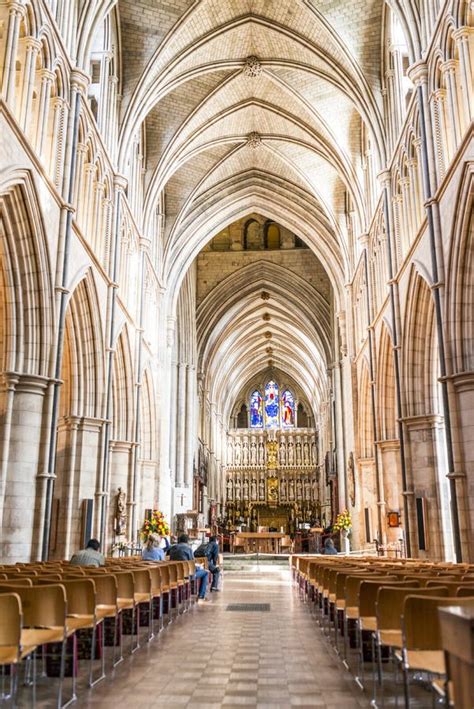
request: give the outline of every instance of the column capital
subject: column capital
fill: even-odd
[[[128,179],[124,176],[118,173],[114,175],[113,183],[116,190],[119,191],[125,192],[128,186]]]
[[[90,82],[90,77],[84,72],[77,68],[75,68],[71,71],[70,78],[71,89],[72,88],[81,93],[85,95]]]
[[[385,169],[378,173],[377,178],[379,182],[382,186],[386,186],[390,185],[391,179],[391,172],[389,169]]]
[[[408,69],[407,73],[409,78],[415,86],[426,84],[428,80],[428,66],[426,62],[420,60],[411,65]]]

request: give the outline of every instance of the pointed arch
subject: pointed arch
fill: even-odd
[[[113,369],[113,381],[112,385],[113,393],[113,409],[112,432],[112,439],[116,441],[133,441],[133,435],[134,389],[133,384],[133,369],[129,335],[127,326],[125,325],[119,335],[116,342]]]
[[[369,459],[374,457],[374,432],[371,408],[371,390],[369,370],[367,362],[364,360],[360,376],[359,387],[358,410],[358,427],[359,449],[359,457],[362,459]]]
[[[48,372],[50,348],[52,344],[53,324],[52,318],[53,310],[51,266],[43,220],[35,187],[29,171],[17,170],[9,173],[0,181],[0,254],[4,299],[2,308],[3,322],[1,327],[3,347],[1,354],[0,371],[13,371],[46,376]]]

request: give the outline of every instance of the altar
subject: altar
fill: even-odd
[[[234,553],[240,551],[244,553],[270,553],[279,554],[283,551],[291,548],[291,540],[287,534],[276,532],[237,532],[232,538],[231,549]]]

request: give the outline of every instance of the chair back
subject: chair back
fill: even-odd
[[[25,627],[41,628],[42,627],[66,627],[67,606],[65,590],[62,585],[54,584],[50,585],[24,587],[13,587],[10,589],[20,597],[23,614],[23,622]]]
[[[404,645],[405,650],[442,650],[442,643],[439,619],[438,608],[446,606],[474,605],[474,598],[463,598],[441,597],[415,596],[411,595],[406,598],[404,603],[402,625]]]
[[[99,574],[93,577],[90,577],[93,582],[95,587],[96,599],[97,605],[117,605],[118,588],[116,576],[112,574],[103,575]]]
[[[448,589],[443,586],[438,586],[430,589],[415,587],[403,587],[383,586],[378,589],[376,604],[377,630],[397,630],[401,629],[401,619],[403,611],[405,599],[409,596],[419,595],[428,596],[443,597],[448,596]]]
[[[169,576],[170,582],[171,584],[176,583],[177,583],[178,579],[178,572],[176,562],[171,562],[168,567],[169,571]]]
[[[148,566],[147,568],[139,569],[134,568],[132,572],[133,576],[134,584],[134,593],[144,593],[151,594],[151,581],[150,570]]]
[[[94,581],[88,577],[83,579],[65,580],[61,581],[61,585],[65,588],[67,601],[68,614],[83,615],[95,615],[96,595]]]
[[[24,587],[28,587],[33,585],[32,579],[25,577],[23,578],[11,578],[4,581],[0,581],[0,587],[7,587],[15,586]]]
[[[170,562],[167,562],[167,563],[160,565],[161,577],[162,586],[169,586],[170,584],[170,566],[171,566]]]
[[[119,598],[134,599],[134,579],[132,571],[115,571],[114,574],[116,578],[117,582],[117,592]]]
[[[474,597],[474,585],[467,586],[463,585],[457,589],[456,596],[459,597]]]
[[[0,596],[0,647],[11,646],[19,646],[21,641],[22,616],[20,595],[14,593],[5,593]]]
[[[149,572],[151,581],[151,591],[155,597],[161,594],[162,574],[162,569],[159,565],[154,565],[149,568]]]

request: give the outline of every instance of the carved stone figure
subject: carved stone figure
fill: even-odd
[[[251,441],[250,456],[250,461],[251,465],[256,465],[257,463],[257,450],[255,441]]]
[[[296,445],[296,463],[297,465],[301,465],[302,463],[301,450],[301,441],[299,440],[297,440]]]
[[[279,446],[279,462],[281,466],[285,465],[286,463],[286,449],[284,440],[281,440]]]
[[[229,476],[227,480],[227,500],[232,500],[233,498],[233,483],[231,477]]]
[[[265,461],[265,449],[263,441],[260,441],[259,444],[259,463],[260,465],[264,465]]]
[[[303,459],[304,465],[310,465],[310,453],[308,441],[305,441],[303,445]]]
[[[296,494],[297,500],[302,500],[302,493],[303,489],[302,482],[300,478],[298,478],[296,484]]]
[[[291,478],[288,485],[289,495],[289,499],[290,501],[294,501],[295,499],[295,493],[294,482]]]
[[[236,477],[235,482],[235,499],[236,501],[240,501],[241,497],[241,482],[239,477]]]
[[[231,440],[228,441],[227,452],[227,463],[230,467],[233,463],[233,444]]]
[[[252,478],[251,485],[251,500],[253,500],[253,501],[257,500],[257,482],[255,478]]]
[[[121,487],[119,487],[116,499],[116,512],[115,516],[116,520],[116,528],[115,530],[117,535],[124,535],[126,532],[126,523],[127,519],[126,510],[126,494]]]
[[[288,461],[288,465],[294,465],[294,448],[293,444],[290,440],[288,443],[287,453]]]
[[[309,478],[305,478],[304,484],[305,498],[308,501],[312,500],[311,499],[311,484]]]
[[[316,477],[314,480],[313,478],[312,484],[313,500],[316,502],[318,499],[318,483]]]
[[[261,477],[259,483],[259,498],[260,500],[264,500],[265,498],[265,482],[263,477]]]
[[[248,444],[245,440],[243,444],[242,455],[242,462],[244,466],[247,466],[249,462],[249,455]]]
[[[243,498],[244,500],[248,500],[249,498],[249,483],[247,478],[245,478],[243,482],[243,487],[242,485],[243,493]]]
[[[317,464],[317,451],[316,442],[313,440],[311,444],[311,456],[312,464],[315,465]]]
[[[283,477],[281,480],[280,491],[282,501],[287,499],[287,483],[285,478]]]
[[[241,446],[239,441],[235,441],[234,454],[234,464],[237,466],[241,464]]]

